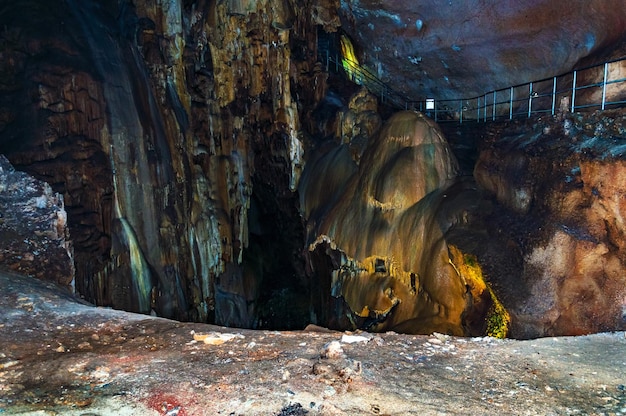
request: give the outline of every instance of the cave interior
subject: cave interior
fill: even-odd
[[[626,189],[624,89],[626,16],[622,2],[593,1],[591,17],[584,1],[576,1],[564,12],[557,1],[488,2],[383,2],[263,0],[62,1],[27,0],[0,7],[0,151],[14,168],[50,185],[67,214],[66,229],[57,236],[64,250],[10,243],[34,236],[0,229],[5,248],[0,257],[2,269],[55,282],[91,304],[178,320],[252,329],[297,330],[312,324],[339,330],[527,338],[583,334],[626,329],[626,237],[622,196]]]

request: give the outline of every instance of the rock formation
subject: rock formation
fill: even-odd
[[[524,338],[551,335],[573,335],[626,328],[626,282],[623,271],[626,266],[624,230],[624,159],[625,116],[623,110],[588,114],[563,114],[556,118],[546,117],[515,123],[505,128],[500,125],[491,127],[481,148],[475,171],[476,182],[499,202],[488,221],[492,248],[482,248],[483,258],[487,258],[488,270],[512,318],[512,336]]]
[[[487,311],[481,304],[485,286],[477,290],[477,282],[462,274],[452,260],[444,235],[456,222],[455,216],[465,208],[448,202],[463,192],[461,184],[450,190],[457,176],[457,163],[440,131],[432,121],[417,112],[400,112],[393,116],[376,136],[371,137],[360,157],[354,158],[349,151],[350,145],[321,146],[322,155],[313,157],[303,175],[300,189],[302,206],[309,224],[309,245],[312,278],[319,285],[315,311],[325,325],[342,329],[358,327],[375,331],[392,330],[413,333],[430,333],[434,331],[462,335],[483,330],[469,327],[469,321],[478,308],[483,315]],[[463,264],[463,257],[458,255],[457,262]],[[338,300],[329,299],[329,293]]]
[[[404,112],[382,127],[395,110],[340,75],[328,73],[317,53],[338,49],[341,39],[352,39],[355,55],[384,80],[397,82],[407,94],[468,95],[561,72],[618,42],[624,34],[624,9],[618,1],[574,2],[565,10],[556,2],[438,4],[415,11],[405,2],[362,2],[270,0],[64,1],[31,0],[2,5],[0,14],[0,150],[16,168],[50,184],[52,191],[62,195],[73,243],[76,291],[91,303],[170,318],[256,328],[301,328],[311,321],[342,327],[484,334],[501,293],[516,336],[588,332],[619,327],[621,247],[620,183],[604,184],[601,175],[619,175],[621,145],[617,138],[604,159],[592,158],[593,147],[582,147],[580,161],[566,166],[521,144],[484,146],[475,172],[479,185],[496,197],[487,199],[469,178],[458,178],[456,164],[436,125],[422,116]],[[589,129],[562,118],[563,137],[588,142],[574,132],[605,127],[597,119]],[[549,286],[554,300],[544,304],[529,295]],[[586,310],[569,307],[580,293],[591,300]],[[72,270],[64,267],[58,282],[68,285]],[[490,283],[481,282],[478,265],[486,271]],[[565,182],[537,180],[560,174]],[[496,231],[504,226],[512,238],[499,237]],[[23,273],[41,274],[20,263]],[[622,94],[612,85],[609,94]],[[68,258],[64,247],[59,259]]]
[[[267,331],[226,328],[196,323],[186,323],[81,304],[64,291],[32,278],[0,272],[0,405],[1,415],[31,415],[54,414],[68,416],[105,415],[178,416],[235,414],[239,415],[326,416],[417,414],[585,414],[620,413],[626,404],[624,378],[626,339],[623,332],[525,341],[453,337],[441,334],[426,335],[347,333],[311,328],[304,331]]]
[[[256,317],[251,309],[259,296],[263,270],[254,268],[257,258],[243,260],[252,234],[265,232],[248,221],[248,209],[253,209],[252,188],[256,187],[255,199],[280,198],[268,215],[278,217],[281,210],[298,212],[293,194],[302,164],[299,119],[292,86],[298,85],[299,104],[309,106],[316,95],[317,76],[314,34],[304,27],[307,15],[289,2],[169,2],[166,6],[142,2],[68,2],[55,6],[44,1],[9,4],[0,11],[3,49],[0,112],[0,152],[6,153],[15,165],[46,181],[64,195],[76,253],[76,288],[87,300],[104,305],[185,320],[213,321],[223,324],[250,326]],[[292,255],[285,256],[286,268],[295,267]]]
[[[47,183],[36,180],[23,172],[16,171],[4,156],[0,156],[0,264],[2,268],[43,280],[52,281],[70,290],[74,283],[74,260],[67,222],[67,213],[64,208],[63,196],[53,191]]]

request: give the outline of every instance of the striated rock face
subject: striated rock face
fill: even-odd
[[[0,12],[3,45],[0,76],[0,150],[17,166],[50,183],[55,190],[64,195],[76,251],[76,288],[85,298],[97,304],[184,320],[209,321],[227,325],[251,326],[259,321],[256,307],[260,297],[273,295],[261,292],[264,275],[297,274],[296,246],[301,246],[301,233],[296,224],[286,233],[292,233],[293,246],[273,248],[288,253],[271,264],[259,264],[257,253],[261,238],[270,249],[276,221],[286,211],[289,218],[297,218],[297,201],[293,194],[301,169],[300,115],[292,96],[298,87],[300,104],[310,109],[324,87],[316,66],[314,31],[305,29],[307,13],[291,2],[246,1],[98,2],[69,1],[59,4],[35,0],[6,5]],[[249,208],[263,218],[248,222]],[[254,206],[266,206],[268,200],[275,204],[261,213]]]
[[[486,92],[567,72],[580,60],[622,39],[626,33],[626,11],[621,0],[578,0],[569,2],[565,8],[562,2],[528,0],[508,2],[490,0],[468,1],[359,1],[346,0],[341,2],[341,28],[352,38],[362,62],[394,89],[414,99],[423,99],[427,97],[455,99],[480,95]]]
[[[624,198],[626,167],[623,142],[626,138],[626,118],[623,110],[608,113],[580,115],[563,114],[555,118],[546,117],[513,124],[500,132],[501,126],[490,128],[491,139],[484,143],[475,170],[475,176],[479,185],[492,194],[504,210],[495,210],[490,222],[493,243],[499,247],[484,252],[486,258],[499,258],[498,262],[492,262],[490,274],[512,316],[512,335],[523,338],[550,335],[573,335],[626,328],[626,242],[624,228],[625,205]]]
[[[462,184],[452,187],[458,171],[457,163],[448,145],[435,123],[417,112],[400,112],[392,117],[377,135],[370,137],[361,157],[354,158],[349,143],[320,147],[320,156],[312,158],[303,175],[300,190],[304,212],[308,221],[309,255],[311,271],[317,281],[313,292],[316,314],[323,324],[343,329],[358,327],[376,331],[393,330],[411,333],[429,333],[436,331],[461,335],[471,333],[476,328],[469,328],[470,316],[481,308],[483,286],[474,303],[471,292],[476,284],[461,273],[451,258],[444,234],[449,231],[460,209],[457,204],[447,202],[464,193]]]
[[[15,171],[6,158],[0,154],[0,267],[40,279],[54,282],[69,289],[73,286],[74,274],[73,251],[67,223],[67,217],[62,196],[53,192],[48,184],[37,180],[22,172]]]

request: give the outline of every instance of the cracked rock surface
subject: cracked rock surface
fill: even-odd
[[[540,414],[626,414],[626,340],[624,332],[607,333],[578,337],[550,338],[523,341],[452,337],[440,334],[424,336],[335,332],[312,326],[304,331],[277,332],[244,330],[175,321],[90,306],[50,283],[2,272],[0,281],[0,414],[7,415],[306,415],[510,414],[529,415]]]

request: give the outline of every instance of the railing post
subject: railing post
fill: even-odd
[[[481,117],[480,116],[480,97],[477,97],[477,107],[476,105],[477,112],[477,116],[476,118],[477,122],[480,122]]]
[[[602,92],[602,99],[601,110],[605,110],[606,94],[606,87],[608,72],[608,62],[605,62],[604,67],[603,89]]]
[[[513,87],[510,87],[510,104],[509,115],[509,119],[512,120],[513,116]]]
[[[488,121],[487,120],[487,95],[485,92],[484,99],[484,122]]]
[[[573,84],[572,88],[571,107],[571,112],[573,113],[575,110],[575,102],[576,84],[577,72],[575,69],[573,72]]]
[[[533,84],[531,81],[529,84],[529,101],[528,118],[532,117],[531,116],[532,110],[532,103],[533,93],[532,88]]]
[[[464,101],[460,100],[459,107],[459,124],[462,124],[463,120],[463,102]]]
[[[495,121],[496,115],[496,97],[497,91],[494,90],[493,95],[493,102],[492,117],[492,121]]]
[[[329,50],[326,50],[326,72],[329,72],[330,64],[330,54]]]
[[[552,98],[552,102],[551,115],[554,115],[555,113],[556,94],[557,80],[557,76],[553,77],[553,83]]]

